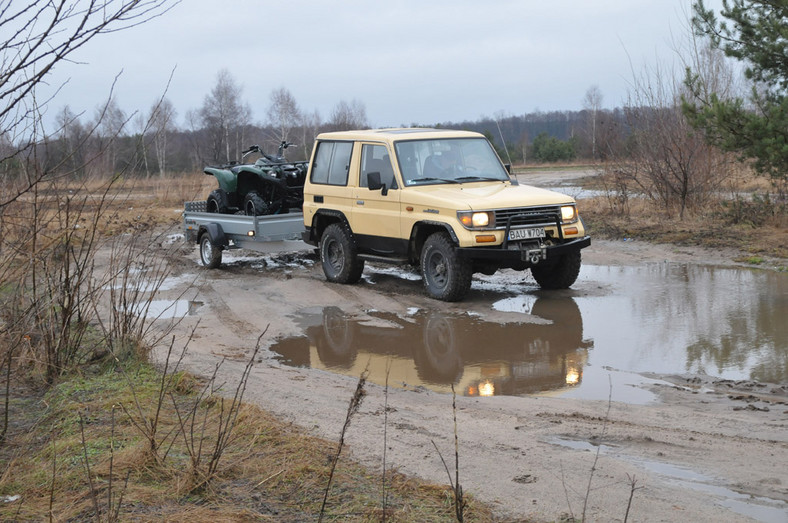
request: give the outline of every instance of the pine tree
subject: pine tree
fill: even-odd
[[[722,99],[717,93],[709,92],[698,75],[688,69],[686,82],[693,97],[684,99],[683,110],[693,126],[704,131],[709,141],[726,150],[738,152],[742,158],[753,160],[756,170],[769,175],[784,187],[788,179],[788,0],[724,0],[720,14],[723,19],[719,20],[713,10],[706,9],[703,0],[694,3],[693,26],[697,35],[708,38],[712,47],[721,49],[726,55],[742,62],[745,67],[745,76],[754,83],[749,98]]]

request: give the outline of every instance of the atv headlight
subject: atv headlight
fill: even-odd
[[[571,223],[577,220],[577,214],[576,207],[573,205],[561,206],[561,216],[563,224]]]
[[[486,212],[458,211],[457,215],[460,222],[466,229],[476,229],[489,227],[491,223],[494,223],[494,217],[493,213],[488,211]]]

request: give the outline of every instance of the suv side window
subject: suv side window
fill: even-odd
[[[396,181],[387,148],[382,145],[363,144],[362,148],[361,169],[359,184],[360,187],[368,187],[367,173],[376,172],[380,173],[381,182],[385,184],[390,189],[397,189]]]
[[[311,174],[311,182],[317,184],[323,184],[343,186],[347,184],[349,167],[353,144],[352,142],[341,142],[323,141],[318,143],[317,149]]]

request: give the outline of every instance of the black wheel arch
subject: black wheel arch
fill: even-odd
[[[409,256],[411,263],[418,266],[424,243],[429,236],[436,232],[447,232],[454,243],[459,246],[459,241],[452,227],[448,224],[442,222],[425,220],[416,223],[412,228],[409,243]]]
[[[317,244],[318,244],[325,230],[331,223],[344,222],[351,231],[348,220],[344,213],[340,211],[328,209],[318,209],[313,217],[309,233],[309,239]]]
[[[230,244],[220,224],[214,223],[208,223],[200,225],[197,236],[198,243],[203,234],[207,234],[212,244],[215,248],[224,249]]]

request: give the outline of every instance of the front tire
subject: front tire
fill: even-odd
[[[429,236],[423,246],[421,258],[421,268],[425,289],[429,296],[444,301],[459,301],[466,295],[471,286],[472,272],[472,265],[470,261],[459,256],[455,245],[447,232],[436,232]]]
[[[244,199],[244,211],[246,215],[253,216],[259,216],[268,214],[269,208],[262,196],[257,191],[250,191]]]
[[[544,265],[540,263],[531,267],[531,272],[534,278],[541,288],[546,290],[565,289],[574,284],[579,274],[581,263],[581,254],[579,250],[575,252],[561,255],[556,261]]]
[[[222,253],[221,249],[216,247],[212,244],[208,233],[204,232],[200,237],[199,244],[200,256],[202,264],[209,269],[213,269],[217,268],[221,265],[222,257]]]
[[[337,222],[327,226],[320,239],[320,257],[324,273],[328,281],[338,283],[355,283],[359,281],[364,267],[364,260],[358,258],[356,246],[352,238],[352,234],[346,224]]]

